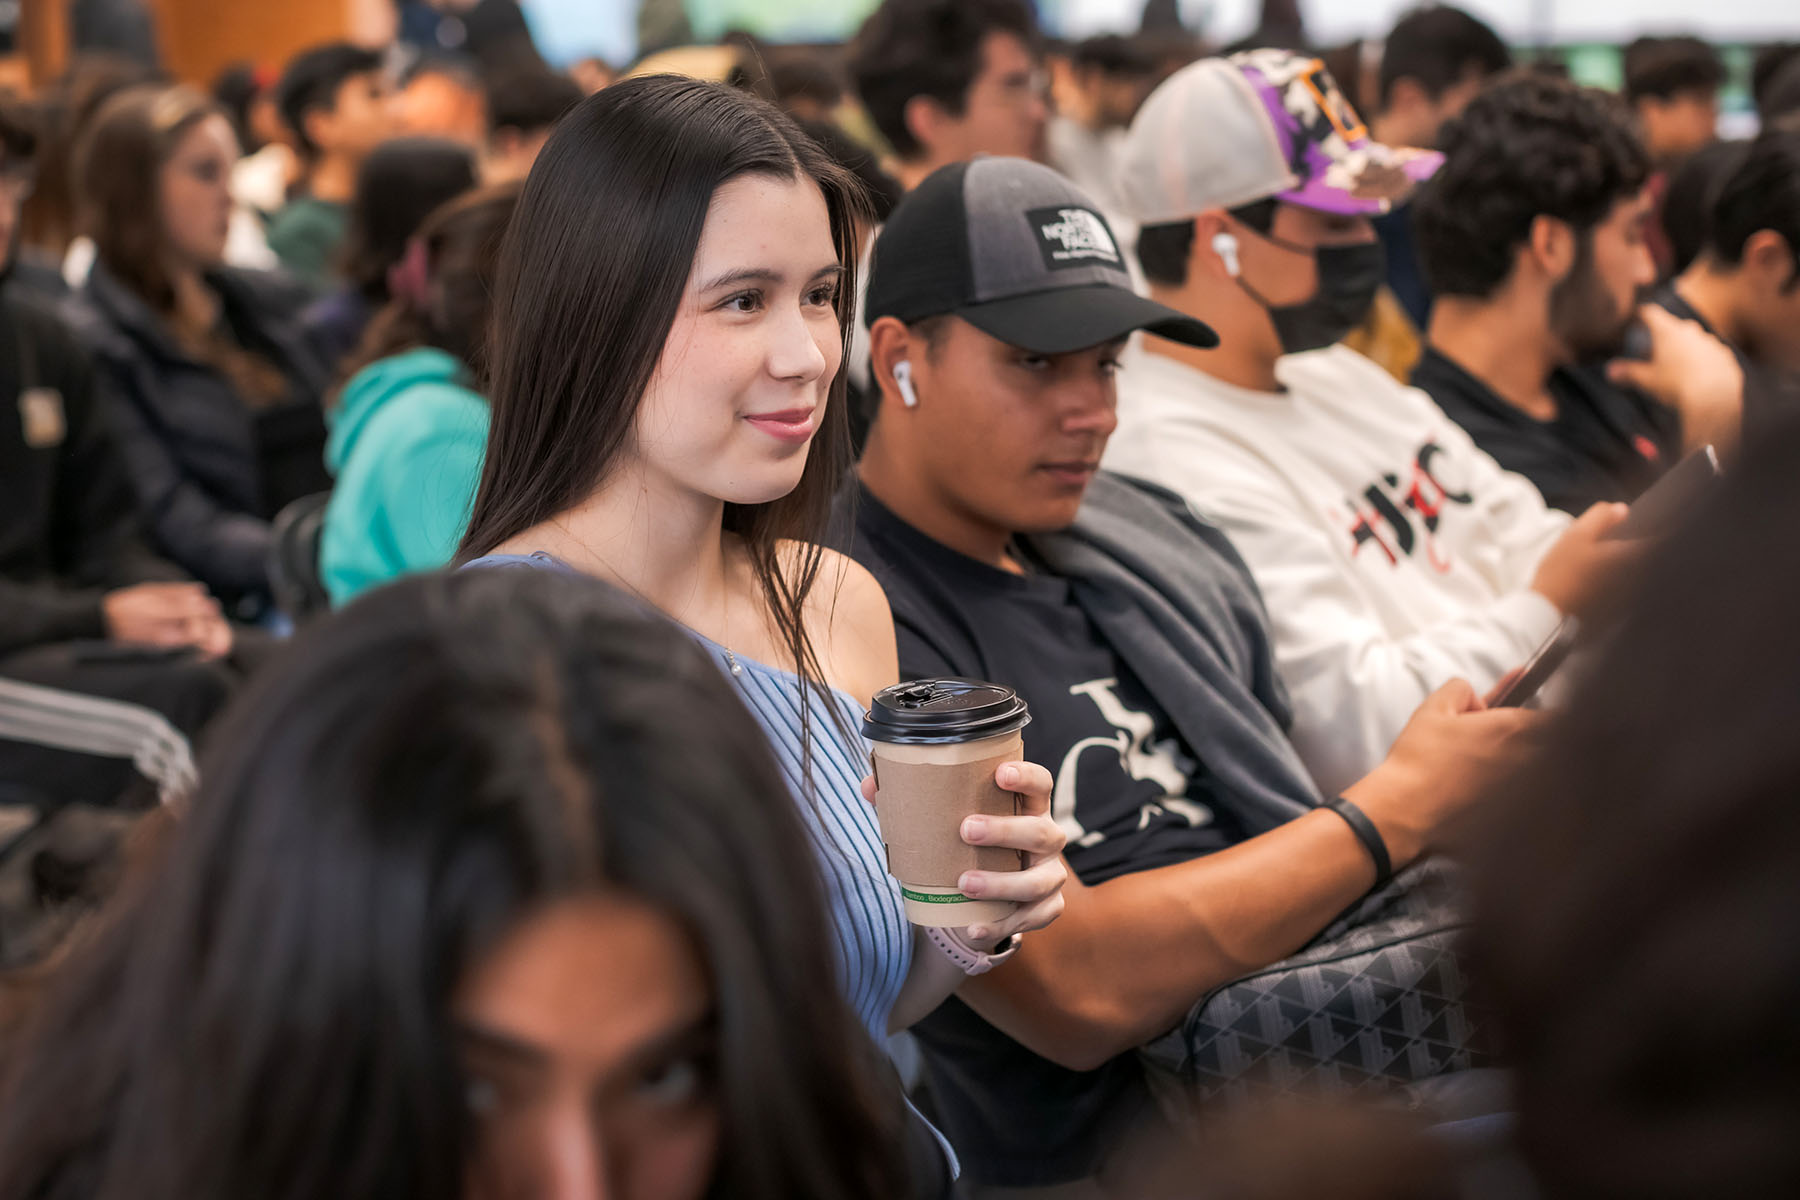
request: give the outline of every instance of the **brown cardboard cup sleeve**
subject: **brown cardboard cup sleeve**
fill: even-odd
[[[960,838],[963,819],[975,813],[1009,817],[1019,812],[1019,797],[995,784],[995,773],[1001,764],[1021,758],[1022,744],[1016,732],[978,746],[969,743],[941,747],[874,745],[872,756],[878,791],[876,805],[891,874],[899,882],[909,921],[923,926],[958,927],[981,921],[1004,920],[1018,907],[1011,901],[969,899],[958,890],[958,882],[965,870],[1016,871],[1025,867],[1024,856],[1014,849],[970,846]],[[966,760],[945,762],[946,757]]]

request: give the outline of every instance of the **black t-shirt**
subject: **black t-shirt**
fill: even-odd
[[[1531,479],[1549,505],[1577,515],[1598,501],[1632,501],[1682,456],[1681,424],[1677,413],[1643,394],[1611,384],[1594,368],[1556,368],[1546,385],[1559,410],[1555,419],[1541,422],[1508,403],[1479,379],[1429,345],[1411,376],[1411,383],[1424,391],[1502,467]]]
[[[1032,721],[1024,730],[1025,757],[1051,770],[1053,812],[1069,837],[1065,858],[1085,884],[1188,860],[1242,841],[1242,827],[1208,800],[1208,777],[1162,711],[1077,604],[1068,580],[1042,573],[1013,574],[949,550],[897,518],[865,491],[861,493],[851,554],[882,582],[893,606],[902,677],[973,676],[1014,686],[1031,707]],[[1037,1186],[1089,1176],[1119,1133],[1153,1117],[1140,1068],[1130,1054],[1092,1072],[1071,1072],[1028,1051],[953,998],[918,1026],[945,1125],[973,1180],[991,1186]]]

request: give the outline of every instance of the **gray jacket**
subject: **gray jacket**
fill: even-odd
[[[1200,518],[1180,496],[1151,483],[1105,471],[1092,482],[1075,524],[1062,532],[1018,537],[1019,548],[1045,570],[1071,580],[1077,602],[1172,720],[1188,746],[1218,781],[1220,800],[1230,803],[1252,837],[1305,813],[1321,799],[1286,735],[1289,713],[1285,692],[1275,672],[1267,614],[1249,571],[1224,534]]]

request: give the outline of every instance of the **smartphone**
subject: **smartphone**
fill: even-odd
[[[1675,525],[1705,497],[1720,474],[1719,462],[1714,446],[1706,445],[1692,452],[1654,483],[1633,502],[1625,519],[1605,536],[1612,538],[1642,538],[1665,533]]]
[[[1579,631],[1578,621],[1565,617],[1532,655],[1521,670],[1506,687],[1489,702],[1489,708],[1522,707],[1535,698],[1544,685],[1563,664],[1573,650]]]

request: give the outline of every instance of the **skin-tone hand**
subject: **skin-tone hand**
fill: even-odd
[[[1381,833],[1396,869],[1424,855],[1458,850],[1469,816],[1494,779],[1526,750],[1525,741],[1546,718],[1522,709],[1488,709],[1469,683],[1454,679],[1429,696],[1405,726],[1385,760],[1343,794],[1367,814]]]
[[[1627,504],[1603,503],[1594,505],[1581,515],[1543,556],[1531,586],[1566,615],[1584,616],[1606,596],[1614,583],[1629,566],[1642,558],[1645,549],[1641,540],[1606,536],[1624,519],[1629,510]]]
[[[963,873],[957,886],[966,896],[1016,901],[1020,907],[1003,922],[969,926],[964,932],[969,941],[985,947],[1015,934],[1041,929],[1055,921],[1064,907],[1062,892],[1068,873],[1061,856],[1067,836],[1049,815],[1053,780],[1045,767],[1025,762],[1004,763],[995,771],[997,785],[1021,797],[1021,815],[1005,817],[975,815],[965,819],[961,832],[967,844],[1019,850],[1027,856],[1024,870],[1001,872],[974,870]],[[874,803],[875,789],[873,776],[864,778],[862,788],[865,798]]]
[[[102,609],[109,637],[118,642],[163,648],[192,647],[211,659],[230,653],[233,635],[229,623],[224,620],[218,604],[198,583],[146,583],[110,592],[102,600]]]
[[[1659,305],[1643,305],[1638,316],[1651,334],[1651,357],[1646,361],[1619,359],[1608,364],[1607,375],[1613,382],[1640,390],[1679,412],[1682,419],[1684,444],[1688,451],[1710,443],[1725,452],[1736,445],[1741,422],[1744,380],[1741,365],[1729,347],[1694,322],[1678,318]]]

